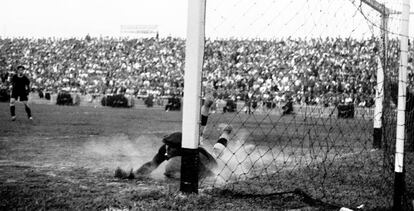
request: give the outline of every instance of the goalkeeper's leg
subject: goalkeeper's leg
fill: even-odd
[[[28,119],[32,120],[33,119],[32,116],[31,109],[29,105],[28,106],[28,101],[22,101],[25,107],[25,110],[27,114]]]
[[[11,119],[13,122],[16,118],[15,109],[15,105],[16,99],[12,97],[11,99],[10,97],[10,105],[9,103],[10,109]]]
[[[203,140],[203,136],[205,133],[206,127],[208,120],[209,113],[210,109],[214,102],[214,100],[210,98],[206,98],[202,107],[201,108],[201,116],[200,139],[201,145]]]

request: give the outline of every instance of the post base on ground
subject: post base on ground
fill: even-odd
[[[199,161],[198,153],[198,149],[189,149],[183,148],[182,151],[181,170],[181,174],[180,191],[184,193],[198,193],[198,173],[199,169],[198,165]]]

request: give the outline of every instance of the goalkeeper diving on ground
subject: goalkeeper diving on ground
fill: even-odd
[[[203,178],[220,175],[222,179],[225,173],[227,177],[236,176],[230,174],[238,173],[247,174],[248,168],[244,167],[249,159],[245,159],[256,149],[255,145],[245,143],[235,139],[232,126],[224,123],[218,125],[219,138],[215,142],[213,148],[206,146],[201,142],[198,149],[199,153],[199,170],[198,175],[200,179]],[[135,171],[131,170],[129,173],[118,167],[115,172],[115,177],[123,179],[131,179],[148,176],[161,165],[164,161],[168,161],[165,167],[164,176],[177,179],[180,178],[181,168],[181,163],[182,147],[181,149],[182,136],[182,132],[175,132],[165,136],[162,140],[163,144],[153,158],[149,161],[145,163]],[[202,142],[208,118],[208,111],[212,104],[211,100],[205,100],[204,104],[201,110],[201,129],[200,140]],[[237,163],[242,160],[246,161],[243,163]],[[239,157],[243,155],[243,159]]]
[[[176,157],[181,157],[182,153],[181,143],[182,141],[182,132],[175,132],[171,134],[166,136],[162,140],[163,144],[158,151],[151,161],[144,163],[139,169],[134,172],[131,170],[130,174],[119,168],[116,169],[115,176],[116,177],[124,179],[131,179],[142,176],[147,176],[160,166],[159,165],[165,161],[169,161],[166,167],[165,176],[173,178],[180,178],[180,172],[181,160]],[[211,176],[213,175],[213,170],[217,165],[215,158],[205,149],[203,147],[199,147],[199,177],[201,178]],[[203,105],[201,109],[201,129],[200,127],[201,135],[200,142],[202,142],[203,133],[207,124],[209,112],[210,109],[213,104],[213,98],[207,97],[204,101]]]
[[[166,164],[164,174],[166,177],[178,179],[180,176],[181,160],[182,150],[181,146],[182,136],[182,132],[175,132],[166,136],[162,140],[163,144],[158,150],[154,157],[149,161],[145,163],[135,171],[127,172],[119,168],[115,172],[115,177],[123,179],[131,179],[148,176],[161,165],[164,161],[168,161],[167,166]],[[216,175],[216,171],[220,168],[220,163],[229,162],[229,158],[236,157],[235,153],[231,151],[231,146],[238,142],[232,143],[230,136],[232,130],[231,126],[227,125],[222,130],[222,134],[214,145],[212,152],[210,152],[201,146],[198,148],[199,154],[199,172],[198,174],[199,178],[204,178]],[[249,149],[253,149],[255,147],[250,146]],[[231,166],[225,165],[228,169]]]

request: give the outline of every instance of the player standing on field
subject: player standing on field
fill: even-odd
[[[24,66],[19,66],[17,67],[16,74],[12,77],[11,82],[12,87],[11,88],[10,108],[11,118],[12,121],[15,121],[16,117],[15,110],[15,102],[18,100],[24,104],[28,119],[31,120],[33,119],[31,114],[31,110],[28,104],[28,97],[30,90],[30,80],[23,73],[24,69],[25,70]]]

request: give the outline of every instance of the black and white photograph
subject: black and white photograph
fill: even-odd
[[[1,0],[0,9],[0,210],[88,210],[111,211],[157,210],[226,210],[340,211],[414,211],[414,0]]]

